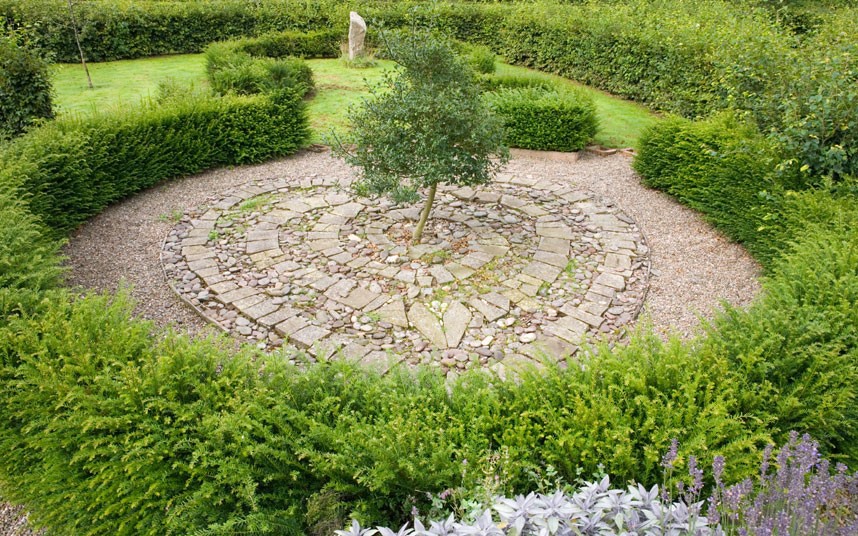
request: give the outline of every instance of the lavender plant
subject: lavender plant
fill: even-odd
[[[858,534],[858,473],[849,474],[846,465],[837,464],[832,474],[829,461],[821,457],[818,443],[805,434],[800,438],[794,431],[775,459],[773,469],[771,462],[772,447],[765,449],[758,483],[754,485],[749,479],[726,488],[721,481],[724,460],[717,457],[712,466],[717,486],[710,500],[709,515],[731,534],[762,536],[844,536]]]

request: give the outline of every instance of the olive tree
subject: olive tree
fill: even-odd
[[[433,204],[438,184],[475,185],[487,183],[508,159],[508,150],[503,144],[503,126],[482,101],[475,75],[462,58],[456,55],[449,41],[426,30],[413,30],[385,37],[388,53],[397,66],[358,108],[350,109],[349,118],[351,130],[347,138],[335,143],[335,152],[361,171],[356,187],[360,195],[388,194],[396,202],[412,202],[418,199],[420,189],[427,189],[425,203],[412,239],[415,244],[419,243]]]

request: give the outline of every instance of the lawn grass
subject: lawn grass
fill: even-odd
[[[324,143],[332,132],[340,132],[347,127],[347,114],[350,107],[369,95],[369,86],[380,82],[386,71],[395,67],[392,61],[377,61],[375,66],[362,68],[346,68],[343,61],[339,59],[320,59],[308,61],[314,73],[316,88],[315,95],[309,103],[308,108],[314,143]]]
[[[80,64],[55,64],[53,73],[54,97],[56,110],[60,113],[86,113],[107,107],[121,107],[137,105],[143,100],[155,96],[159,82],[171,79],[183,85],[208,86],[205,70],[205,62],[203,54],[189,54],[155,57],[132,60],[124,60],[100,63],[87,63],[95,89],[88,89],[85,72]]]
[[[155,96],[159,81],[172,79],[179,83],[200,87],[207,86],[204,55],[193,54],[89,64],[95,88],[91,90],[87,88],[85,75],[81,66],[76,64],[62,64],[55,66],[53,77],[56,109],[60,113],[84,113],[107,107],[122,107],[139,104],[140,100]],[[380,61],[375,66],[366,68],[346,68],[340,59],[308,60],[313,71],[317,89],[308,105],[314,143],[324,143],[333,131],[340,131],[346,126],[348,107],[369,94],[367,85],[379,82],[386,70],[392,68],[392,62]],[[643,106],[610,95],[601,91],[558,77],[520,67],[498,64],[498,73],[545,78],[580,87],[594,98],[600,123],[594,142],[605,147],[634,147],[640,134],[648,126],[658,121],[658,117]]]

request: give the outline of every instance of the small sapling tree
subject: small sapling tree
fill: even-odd
[[[475,185],[487,183],[508,159],[508,150],[503,144],[503,126],[482,101],[473,71],[455,53],[448,40],[429,31],[413,29],[409,32],[385,36],[388,53],[398,66],[379,86],[371,89],[371,96],[349,113],[351,131],[347,138],[334,142],[334,151],[362,173],[355,189],[361,195],[389,194],[396,203],[417,201],[419,188],[428,189],[423,209],[412,237],[413,244],[419,243],[433,204],[438,184]]]

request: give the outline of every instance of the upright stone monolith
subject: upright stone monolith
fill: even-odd
[[[358,57],[363,56],[364,52],[364,44],[367,28],[366,22],[364,20],[357,12],[350,12],[349,43],[349,60],[353,60]]]

